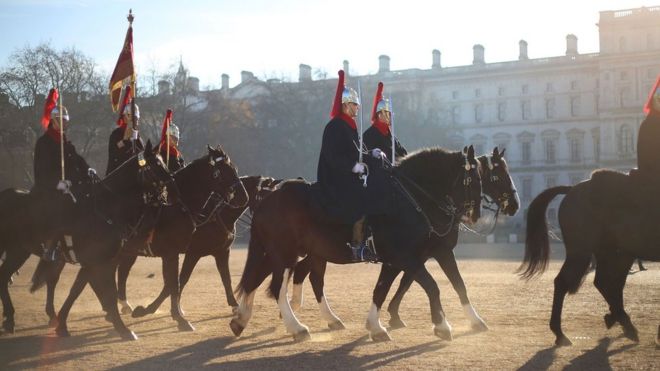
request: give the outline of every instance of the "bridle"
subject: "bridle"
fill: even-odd
[[[511,194],[504,192],[496,198],[494,199],[484,193],[481,198],[488,204],[483,206],[484,209],[496,212],[496,216],[500,210],[506,209],[511,198],[515,197],[516,191],[514,187]],[[499,184],[504,184],[505,180],[500,176],[494,173],[495,168],[500,166],[498,163],[494,163],[491,156],[486,156],[487,167],[480,166],[480,169],[483,169],[484,175],[481,179],[487,179],[488,183],[495,187]],[[496,209],[492,206],[490,205],[496,205]]]

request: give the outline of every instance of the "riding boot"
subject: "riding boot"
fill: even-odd
[[[58,242],[60,242],[56,239],[52,239],[54,240],[48,240],[42,244],[43,250],[42,259],[46,261],[51,262],[56,261],[58,256]]]
[[[378,258],[373,250],[369,248],[369,247],[365,238],[366,231],[365,230],[365,217],[361,217],[353,226],[353,233],[352,240],[350,246],[352,253],[352,257],[354,262],[361,262],[365,261],[370,262],[376,262]]]

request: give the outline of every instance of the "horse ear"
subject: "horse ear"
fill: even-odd
[[[495,157],[499,156],[499,151],[497,145],[495,148],[494,146],[493,152],[493,156]]]
[[[475,157],[475,155],[473,145],[470,145],[467,151],[468,158],[470,159],[474,159]]]
[[[464,146],[463,151],[464,154],[467,154],[468,148],[467,146]]]
[[[207,145],[207,149],[209,153],[212,151],[212,147],[208,144]]]
[[[150,153],[152,153],[152,146],[151,141],[152,140],[148,139],[145,147],[145,152]]]
[[[500,157],[503,157],[504,155],[504,153],[506,149],[503,149],[500,153]]]

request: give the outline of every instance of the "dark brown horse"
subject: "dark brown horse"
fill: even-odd
[[[495,205],[496,216],[500,211],[506,215],[513,216],[519,208],[519,202],[516,189],[508,171],[508,167],[503,157],[504,150],[500,153],[496,146],[491,155],[478,157],[479,169],[482,182],[482,190],[484,199],[490,206]],[[429,252],[430,256],[436,260],[458,294],[465,313],[471,323],[474,330],[479,331],[487,330],[488,326],[478,314],[470,302],[464,282],[459,271],[453,251],[457,245],[459,232],[458,225],[446,235],[442,237],[435,235],[430,236],[432,247]],[[399,316],[399,307],[403,297],[414,281],[414,277],[406,273],[402,278],[398,288],[388,307],[390,318],[389,324],[391,328],[400,328],[406,326]],[[294,311],[301,307],[303,299],[302,294],[303,282],[310,270],[311,258],[307,257],[296,266],[293,281],[293,290],[291,304]],[[389,282],[389,275],[400,273],[393,268],[384,268],[389,271],[384,276]],[[316,297],[319,303],[322,298]]]
[[[604,317],[606,327],[610,328],[617,323],[621,324],[625,337],[638,342],[638,332],[624,308],[623,291],[629,270],[635,258],[660,262],[660,248],[656,241],[660,240],[660,214],[658,204],[657,187],[645,184],[643,179],[608,170],[600,170],[593,173],[590,179],[573,186],[559,186],[545,190],[531,202],[527,216],[527,235],[525,247],[525,257],[520,269],[522,278],[529,279],[545,271],[549,258],[549,241],[546,214],[547,205],[558,195],[566,194],[560,205],[558,217],[566,251],[566,259],[554,281],[554,293],[550,327],[556,338],[555,345],[571,345],[571,341],[564,334],[561,327],[561,318],[564,299],[567,293],[576,293],[587,274],[592,256],[597,260],[594,284],[609,305],[609,312]]]
[[[229,325],[236,336],[240,335],[250,319],[256,289],[267,276],[273,274],[269,292],[277,301],[286,329],[297,341],[310,338],[309,329],[298,321],[287,300],[287,284],[300,256],[308,255],[313,258],[310,278],[320,299],[322,315],[331,328],[343,328],[343,324],[334,314],[323,297],[323,280],[327,262],[347,264],[352,262],[350,249],[346,244],[351,238],[352,226],[328,222],[314,200],[310,185],[301,181],[289,181],[263,200],[253,217],[248,255],[238,291],[239,309]],[[440,306],[437,286],[424,267],[425,257],[425,242],[429,235],[450,228],[468,212],[476,220],[481,199],[481,185],[473,149],[467,155],[461,152],[449,152],[436,148],[410,153],[391,173],[406,192],[397,194],[393,213],[370,216],[369,221],[380,258],[384,264],[389,264],[414,275],[416,280],[423,286],[429,297],[433,323],[438,327],[445,317]],[[378,329],[370,329],[373,337],[378,338]],[[372,163],[369,168],[377,171],[378,167]]]

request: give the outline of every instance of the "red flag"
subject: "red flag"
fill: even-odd
[[[660,76],[659,76],[654,86],[650,92],[649,97],[645,105],[644,106],[644,113],[648,115],[652,112],[656,114],[660,114],[660,112],[658,112],[658,107],[654,108],[653,104],[653,100],[656,95],[660,95]]]
[[[41,121],[41,124],[44,129],[47,129],[50,121],[51,115],[51,111],[56,107],[59,96],[57,88],[52,88],[50,91],[45,103],[44,110]]]
[[[132,26],[129,26],[126,35],[124,43],[111,78],[109,86],[110,92],[112,109],[116,112],[119,105],[121,90],[126,83],[126,79],[131,78],[129,83],[135,91],[135,73],[133,59],[133,41]]]
[[[132,97],[131,87],[130,85],[126,87],[124,95],[121,106],[120,107],[119,113],[119,117],[117,121],[117,125],[121,127],[125,127],[128,123],[124,122],[123,115],[125,108],[130,102]]]
[[[161,137],[161,143],[165,143],[166,141],[166,137],[168,129],[172,119],[173,111],[169,108],[166,113],[166,116],[163,123]]]

